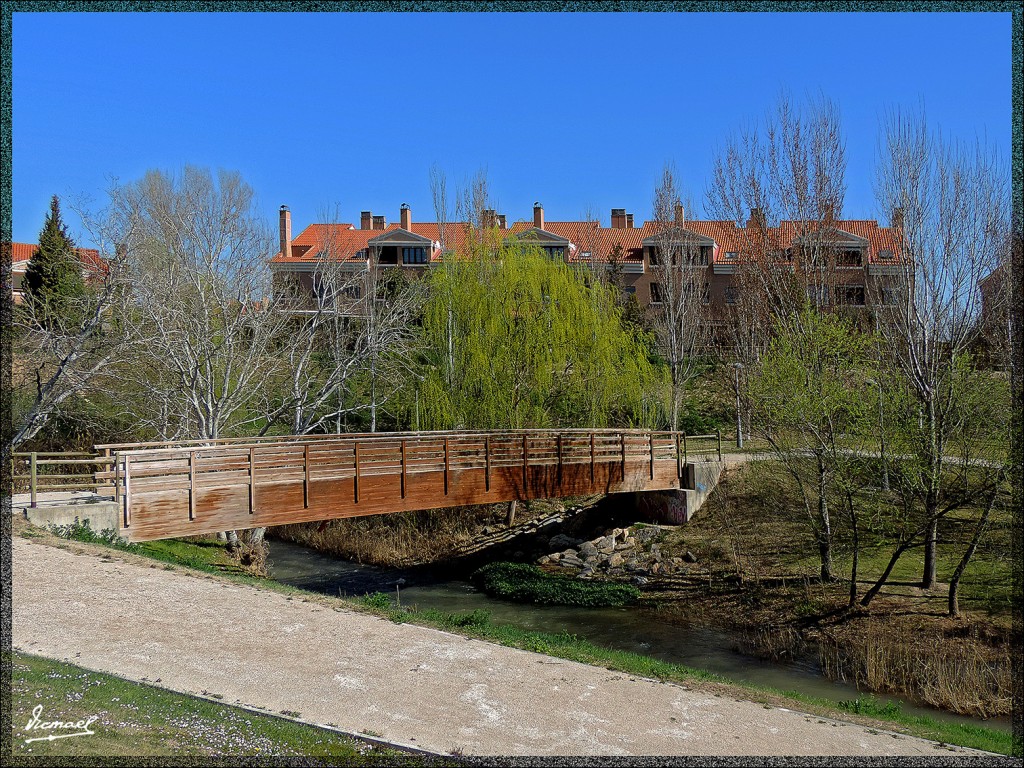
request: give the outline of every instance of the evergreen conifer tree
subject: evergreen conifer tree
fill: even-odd
[[[75,245],[68,234],[61,217],[58,197],[54,195],[51,201],[50,209],[39,237],[39,246],[33,254],[25,274],[24,285],[29,300],[37,303],[46,315],[67,311],[73,300],[84,295],[86,289]]]

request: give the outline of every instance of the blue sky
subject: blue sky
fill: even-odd
[[[755,13],[519,14],[311,14],[15,13],[13,21],[13,240],[35,242],[51,195],[101,197],[111,178],[132,181],[151,168],[176,170],[187,164],[236,170],[253,186],[272,226],[280,204],[290,205],[296,233],[329,207],[357,226],[361,209],[398,220],[400,203],[410,203],[414,220],[433,220],[427,171],[436,162],[455,187],[485,167],[497,208],[512,221],[531,217],[533,201],[542,201],[548,220],[578,219],[589,206],[607,223],[611,207],[626,207],[639,221],[649,217],[653,187],[665,161],[672,161],[699,204],[708,181],[714,152],[725,136],[762,115],[785,87],[797,98],[821,93],[835,100],[842,111],[849,167],[845,216],[887,219],[875,210],[871,185],[878,121],[888,107],[925,105],[931,122],[962,139],[983,135],[1009,155],[1011,144],[1011,14],[814,14]],[[72,234],[81,231],[69,212]]]

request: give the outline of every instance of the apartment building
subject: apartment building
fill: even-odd
[[[711,314],[726,315],[730,306],[738,303],[751,283],[740,279],[744,268],[768,262],[775,268],[795,272],[810,254],[822,262],[829,280],[808,287],[808,296],[820,306],[868,307],[874,302],[892,302],[895,297],[895,277],[900,273],[900,220],[896,211],[892,227],[881,227],[876,220],[831,220],[803,224],[787,221],[769,227],[756,209],[742,227],[733,222],[689,219],[678,204],[673,222],[645,221],[637,227],[632,214],[621,208],[611,209],[610,227],[593,220],[548,221],[539,201],[533,205],[533,218],[508,224],[506,216],[491,210],[484,212],[485,221],[503,237],[530,241],[554,258],[593,269],[614,269],[619,287],[635,296],[642,307],[655,307],[664,300],[665,288],[662,282],[667,242],[684,242],[693,284],[702,285],[703,302]],[[414,222],[409,205],[402,204],[398,223],[387,224],[385,217],[363,210],[359,224],[310,224],[293,240],[290,210],[282,205],[280,216],[280,252],[269,262],[278,283],[288,278],[308,292],[314,290],[313,277],[319,261],[326,258],[353,270],[365,270],[371,263],[420,273],[441,261],[444,252],[459,252],[470,228],[466,222],[448,222],[441,230],[436,222]]]

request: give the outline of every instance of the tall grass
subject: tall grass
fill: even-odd
[[[824,673],[832,679],[851,680],[859,687],[874,691],[907,694],[929,705],[965,715],[985,717],[1008,715],[1012,710],[1012,661],[1009,643],[993,646],[978,639],[923,637],[920,629],[893,622],[884,625],[876,623],[864,624],[858,632],[823,632],[818,642],[820,662]]]

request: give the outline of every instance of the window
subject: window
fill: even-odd
[[[708,264],[711,260],[713,247],[711,246],[700,246],[700,255],[698,263],[704,265]]]
[[[547,253],[547,255],[553,259],[557,258],[563,260],[565,249],[563,246],[543,246],[543,250]]]
[[[841,305],[854,306],[865,306],[865,290],[864,286],[836,286],[836,303]]]
[[[734,251],[729,251],[725,253],[725,259],[728,261],[734,261],[738,259],[738,252]]]
[[[636,288],[634,285],[624,286],[623,291],[627,294],[635,294],[636,292]]]
[[[838,254],[837,265],[841,267],[858,267],[862,266],[862,252],[858,249],[845,249]]]
[[[402,264],[425,264],[427,260],[426,257],[426,249],[422,247],[402,247]]]
[[[343,288],[342,292],[347,298],[356,300],[362,297],[362,287],[359,285],[348,285]]]
[[[710,283],[705,281],[704,285],[702,297],[704,306],[710,304]]]
[[[739,289],[734,286],[727,286],[724,291],[725,301],[726,305],[734,305],[738,303],[739,297]]]
[[[824,306],[829,304],[829,292],[827,287],[823,286],[807,285],[806,292],[808,300],[813,306]]]
[[[887,306],[892,306],[897,304],[901,295],[899,290],[894,288],[882,288],[881,293],[881,304]]]
[[[582,260],[590,260],[592,257],[592,251],[582,251],[579,258]]]
[[[895,255],[893,251],[888,249],[884,249],[879,252],[878,255],[879,260],[886,261],[891,261],[895,259]]]
[[[653,245],[648,248],[648,256],[649,264],[653,266],[660,264],[660,258],[659,249]]]
[[[650,289],[651,301],[652,304],[662,303],[664,300],[664,292],[660,283],[651,283]]]

